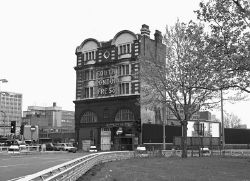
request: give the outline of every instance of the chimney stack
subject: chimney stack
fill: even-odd
[[[56,107],[56,102],[53,102],[53,107]]]
[[[155,30],[155,35],[154,33],[155,41],[158,43],[162,43],[163,36],[162,35],[160,31],[159,30]]]
[[[141,33],[142,36],[146,36],[150,37],[150,33],[149,26],[145,24],[143,24],[141,30],[140,29]]]

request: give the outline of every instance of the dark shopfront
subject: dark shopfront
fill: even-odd
[[[136,128],[136,120],[140,120],[140,106],[136,103],[138,99],[138,96],[125,96],[119,98],[99,99],[84,101],[76,101],[76,133],[78,144],[78,148],[81,149],[86,150],[89,145],[96,145],[99,150],[107,151],[112,150],[133,150],[138,144],[139,137],[139,133]]]

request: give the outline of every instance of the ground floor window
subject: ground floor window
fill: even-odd
[[[88,123],[97,122],[97,117],[95,113],[93,112],[87,111],[89,112],[85,112],[81,118],[80,123]]]
[[[134,116],[133,112],[128,109],[123,109],[119,110],[115,117],[115,121],[134,121]]]

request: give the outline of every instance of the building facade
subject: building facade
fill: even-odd
[[[0,131],[0,135],[8,136],[9,135],[14,135],[14,134],[18,135],[19,134],[22,117],[22,94],[18,93],[10,92],[0,92],[0,126],[1,124]],[[15,121],[16,123],[16,131],[15,133],[11,133],[11,128],[10,130],[11,122],[11,121]]]
[[[212,121],[211,118],[211,112],[207,111],[199,111],[195,113],[191,116],[190,122],[191,121]],[[166,124],[169,125],[176,125],[180,126],[181,125],[179,121],[177,119],[173,112],[171,112],[171,110],[167,108],[166,115],[167,113],[166,117],[167,121]],[[179,104],[178,106],[177,104],[177,107],[179,111],[181,118],[184,119],[184,111]],[[162,124],[161,121],[160,124]]]
[[[57,132],[74,132],[75,123],[74,118],[74,111],[70,111],[62,110],[62,107],[57,106],[56,103],[53,103],[53,106],[48,107],[36,106],[28,106],[28,107],[27,111],[24,111],[22,120],[23,124],[28,125],[38,125],[40,132],[48,133]]]
[[[208,137],[213,136],[215,137],[220,134],[220,129],[219,131],[220,125],[217,121],[213,121],[211,112],[207,111],[198,111],[191,116],[191,118],[188,122],[188,129],[187,136],[189,137],[208,136]],[[167,108],[166,114],[166,125],[177,126],[181,126],[181,122],[179,121],[171,110]],[[184,111],[181,107],[181,105],[177,105],[181,118],[184,119]],[[158,124],[162,124],[162,122],[157,122]]]
[[[164,61],[166,52],[165,46],[162,43],[162,36],[160,31],[156,30],[154,35],[154,39],[150,39],[150,31],[148,25],[142,25],[140,35],[127,30],[120,31],[109,41],[101,42],[92,38],[85,39],[76,49],[77,60],[75,69],[76,73],[76,88],[75,113],[75,125],[77,142],[80,149],[85,149],[85,145],[95,144],[100,150],[132,150],[140,141],[140,126],[137,124],[144,121],[141,116],[142,110],[140,103],[141,94],[140,89],[140,63],[145,57],[157,56]]]
[[[62,110],[61,123],[61,130],[64,132],[75,132],[75,112],[73,111]]]

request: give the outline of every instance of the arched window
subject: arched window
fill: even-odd
[[[95,113],[90,111],[86,112],[85,112],[81,118],[80,123],[92,123],[97,122],[97,117]]]
[[[115,117],[115,121],[134,121],[134,116],[133,112],[128,109],[123,109],[119,110]]]

